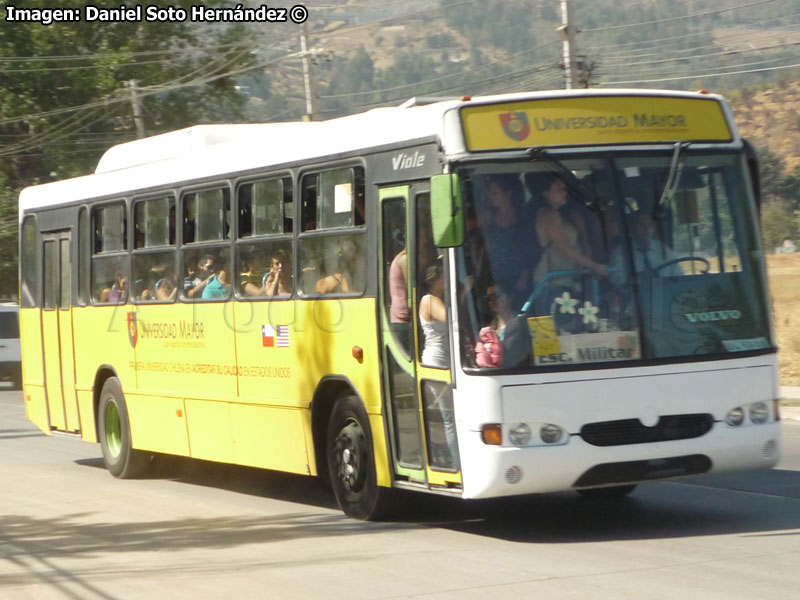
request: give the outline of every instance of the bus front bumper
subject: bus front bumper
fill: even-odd
[[[521,447],[493,446],[483,443],[480,432],[466,432],[462,438],[463,498],[486,498],[655,481],[708,473],[770,468],[776,465],[780,456],[780,423],[773,421],[767,424],[732,427],[716,421],[710,431],[701,437],[672,441],[599,447],[585,442],[578,434],[557,445]]]

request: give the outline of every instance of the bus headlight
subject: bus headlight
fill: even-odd
[[[531,438],[531,429],[526,423],[519,423],[509,429],[509,439],[511,443],[517,446],[523,446],[527,445]]]
[[[766,404],[762,402],[757,402],[750,407],[749,414],[751,422],[755,424],[762,424],[768,421],[769,416],[769,412],[768,408]]]
[[[733,409],[726,415],[725,420],[726,424],[733,426],[740,426],[744,421],[744,411],[741,407],[737,407]]]
[[[540,432],[540,436],[543,442],[547,444],[554,444],[559,442],[563,435],[563,430],[558,426],[551,424],[546,424],[541,427]]]

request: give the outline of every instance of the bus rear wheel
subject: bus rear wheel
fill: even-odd
[[[131,433],[126,403],[119,380],[115,377],[110,377],[105,383],[102,388],[98,410],[98,432],[105,466],[113,476],[122,479],[127,479],[141,476],[147,471],[150,461],[150,455],[145,452],[133,449],[131,441]]]
[[[344,393],[339,396],[334,407],[328,427],[327,444],[327,455],[330,480],[337,502],[344,513],[350,517],[365,520],[376,520],[385,515],[390,489],[378,487],[370,429],[366,412],[357,397],[349,393]]]
[[[634,483],[629,485],[625,485],[597,488],[581,489],[577,490],[579,494],[587,498],[594,499],[614,499],[626,497],[635,490],[637,486]]]

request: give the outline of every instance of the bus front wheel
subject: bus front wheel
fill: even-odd
[[[105,383],[102,388],[98,410],[98,432],[105,466],[114,477],[125,479],[141,476],[146,470],[149,463],[150,457],[147,453],[132,448],[130,426],[126,403],[119,380],[115,377],[110,377]]]
[[[330,479],[337,502],[344,513],[350,517],[365,520],[374,520],[380,518],[386,510],[387,499],[391,489],[378,487],[375,463],[367,414],[357,397],[349,393],[343,393],[337,400],[328,425],[327,454]]]

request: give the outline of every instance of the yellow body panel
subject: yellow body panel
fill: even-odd
[[[65,412],[61,378],[61,368],[58,312],[54,310],[42,311],[42,323],[44,354],[44,366],[47,395],[47,401],[51,428],[64,431],[67,425]]]
[[[234,440],[232,435],[230,419],[230,403],[222,402],[185,399],[187,427],[190,433],[190,455],[194,458],[223,462],[233,462],[233,448]]]
[[[302,410],[241,404],[231,404],[230,409],[231,430],[234,441],[234,462],[238,464],[310,475],[310,462],[306,444],[306,435],[310,436],[310,427],[307,432],[303,429],[305,422]]]
[[[75,375],[72,322],[70,311],[58,311],[61,364],[61,372],[62,390],[66,422],[66,429],[73,432],[80,431],[81,427],[75,387]]]
[[[592,96],[535,100],[463,108],[461,114],[467,145],[470,150],[484,150],[534,146],[608,144],[697,140],[726,142],[732,140],[732,133],[719,102],[712,98],[685,98],[648,95],[644,96]]]
[[[93,388],[95,377],[100,366],[109,364],[119,378],[124,389],[135,389],[136,373],[133,367],[135,358],[134,350],[128,339],[127,314],[132,306],[108,306],[73,308],[72,313],[75,356],[76,388],[82,390]],[[83,421],[83,428],[90,427],[89,423]]]
[[[50,434],[50,423],[44,384],[44,368],[42,344],[41,311],[37,308],[21,308],[19,312],[23,386],[25,397],[25,403],[26,417],[44,432]]]
[[[82,424],[81,435],[81,439],[86,442],[96,443],[98,441],[95,423],[93,392],[91,388],[87,389],[76,389],[80,419]]]
[[[386,433],[382,416],[378,414],[369,414],[371,431],[373,438],[373,447],[376,469],[376,476],[378,485],[385,487],[391,487],[391,474],[389,468],[389,460],[386,443]]]
[[[129,412],[133,446],[140,449],[304,474],[317,474],[311,430],[311,400],[323,377],[333,375],[348,380],[365,403],[372,430],[379,485],[391,485],[381,406],[380,367],[374,298],[295,301],[278,301],[77,307],[72,310],[74,346],[76,402],[75,419],[79,412],[84,440],[96,441],[94,382],[98,369],[107,364],[120,378]],[[264,325],[285,326],[283,339],[266,346]],[[29,409],[47,407],[43,399],[32,398]],[[31,358],[26,365],[31,380],[37,362]],[[39,311],[29,311],[33,331]],[[361,360],[353,356],[354,346],[364,350]],[[57,327],[56,311],[50,311],[53,327]],[[58,366],[56,357],[51,368]]]
[[[26,417],[36,425],[40,429],[49,435],[51,433],[48,409],[45,390],[44,386],[30,384],[26,384],[24,391],[25,397],[25,405]]]
[[[183,398],[155,396],[125,392],[132,434],[132,443],[136,448],[176,455],[189,456],[189,446]]]
[[[23,383],[44,386],[44,373],[43,356],[41,344],[41,310],[37,308],[20,308],[19,313]]]
[[[180,394],[187,398],[209,398],[221,400],[235,398],[237,394],[236,357],[234,350],[233,304],[224,303],[179,304],[168,305],[142,305],[127,308],[136,315],[136,358],[137,390],[154,394]],[[127,332],[116,342],[130,346]]]

